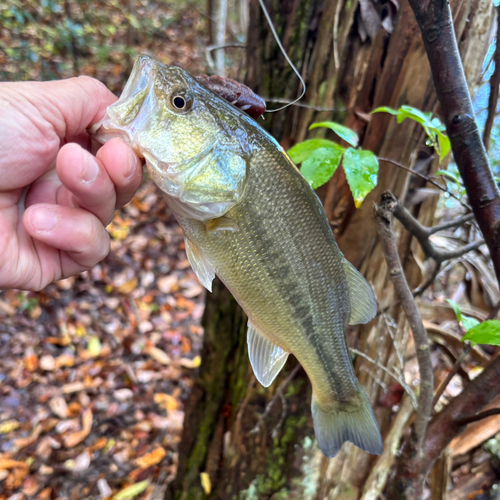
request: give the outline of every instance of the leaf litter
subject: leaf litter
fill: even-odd
[[[118,213],[109,229],[112,236],[111,252],[107,259],[88,272],[50,285],[41,292],[0,291],[0,499],[55,498],[75,500],[85,498],[150,498],[156,484],[170,481],[176,472],[177,450],[184,416],[183,401],[191,388],[193,371],[200,363],[199,354],[203,332],[200,323],[204,305],[204,291],[187,262],[182,231],[170,214],[164,200],[150,180],[146,180],[133,201]]]

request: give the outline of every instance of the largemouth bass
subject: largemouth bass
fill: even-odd
[[[328,458],[336,455],[345,441],[350,441],[367,452],[380,455],[382,448],[381,435],[369,401],[354,372],[345,336],[346,325],[370,322],[376,313],[376,303],[372,290],[363,277],[343,256],[338,248],[321,203],[300,172],[276,141],[246,114],[207,89],[181,68],[161,64],[146,56],[139,56],[119,101],[108,108],[106,117],[93,129],[101,143],[112,137],[122,137],[145,161],[150,174],[156,184],[165,194],[169,205],[185,233],[187,257],[202,283],[209,291],[215,274],[224,282],[248,316],[248,353],[255,375],[262,385],[270,386],[291,352],[301,363],[313,386],[312,412],[316,437],[320,448]]]

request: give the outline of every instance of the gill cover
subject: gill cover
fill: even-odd
[[[137,57],[129,79],[119,100],[108,108],[106,116],[93,130],[97,140],[104,142],[109,138],[120,136],[145,160],[149,172],[157,186],[166,194],[169,204],[174,212],[184,217],[205,221],[222,216],[241,200],[246,185],[248,160],[251,153],[251,146],[240,121],[223,116],[224,108],[220,103],[220,98],[215,96],[181,68],[161,64],[145,55]]]

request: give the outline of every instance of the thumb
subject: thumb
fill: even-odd
[[[117,100],[116,96],[101,82],[93,78],[85,76],[58,81],[42,82],[26,82],[27,91],[32,93],[39,103],[38,108],[45,120],[50,123],[61,140],[67,141],[83,132],[89,127],[104,117],[106,108]],[[32,103],[36,105],[32,98]]]

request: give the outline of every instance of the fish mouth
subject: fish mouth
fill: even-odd
[[[130,76],[119,99],[113,104],[109,106],[105,117],[88,129],[88,133],[98,142],[103,144],[109,140],[118,136],[125,140],[135,150],[133,143],[133,136],[136,130],[140,128],[140,124],[132,123],[138,118],[143,107],[154,84],[158,63],[153,59],[146,55],[141,55],[136,59]],[[147,113],[143,113],[142,123],[147,119]],[[139,150],[135,151],[139,154]]]

